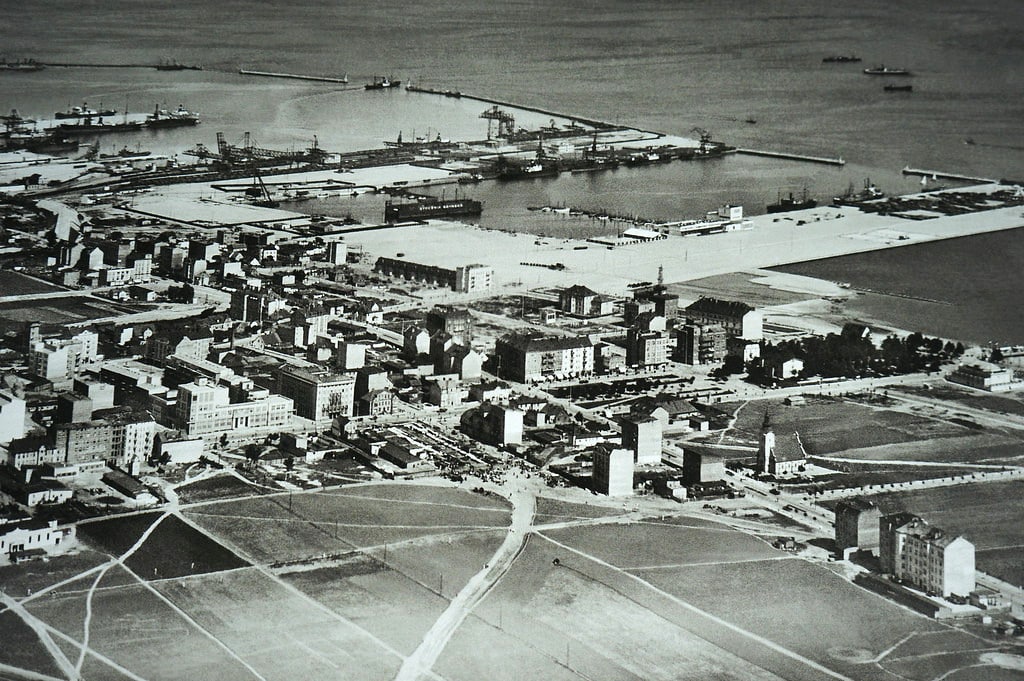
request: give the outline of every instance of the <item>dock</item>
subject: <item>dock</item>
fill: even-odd
[[[838,166],[844,166],[845,162],[841,157],[837,158],[833,158],[774,151],[738,148],[735,153],[757,156],[768,157],[807,162]]]
[[[912,168],[907,166],[902,169],[902,174],[907,175],[913,175],[932,178],[933,179],[944,179],[975,184],[994,184],[1000,181],[996,179],[984,178],[959,174]]]
[[[300,80],[341,84],[348,84],[349,80],[346,74],[343,78],[338,78],[323,76],[316,76],[262,71],[243,69],[239,69],[238,73],[244,75]]]

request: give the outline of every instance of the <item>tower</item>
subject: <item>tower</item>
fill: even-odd
[[[760,437],[757,459],[757,472],[764,474],[768,474],[775,447],[775,435],[770,420],[770,416],[768,410],[766,409]]]

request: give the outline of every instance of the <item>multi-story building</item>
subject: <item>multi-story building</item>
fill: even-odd
[[[686,449],[683,458],[683,479],[688,484],[699,484],[720,481],[725,478],[725,463],[722,457],[702,452]]]
[[[351,417],[354,412],[356,378],[354,374],[334,374],[324,371],[309,371],[285,364],[278,370],[278,393],[293,400],[296,415],[312,420],[319,426],[329,426],[335,417],[340,416]]]
[[[6,443],[24,437],[26,432],[26,401],[10,393],[0,391],[0,443]]]
[[[467,309],[448,306],[436,306],[427,312],[425,319],[426,330],[432,335],[441,332],[460,338],[464,342],[468,342],[473,334],[474,319]]]
[[[688,323],[676,329],[676,359],[684,364],[697,365],[714,364],[723,362],[727,354],[727,336],[724,328],[717,324],[706,324]]]
[[[189,437],[203,437],[206,448],[211,448],[223,435],[230,443],[268,435],[290,427],[294,406],[292,399],[279,395],[272,395],[265,391],[249,390],[246,399],[232,403],[228,387],[215,384],[203,377],[179,386],[175,412],[176,425]]]
[[[1013,371],[987,362],[980,362],[969,364],[961,364],[946,377],[949,381],[974,388],[994,392],[1006,392],[1021,387],[1024,383],[1014,380]]]
[[[125,468],[134,462],[143,462],[152,454],[156,425],[152,417],[146,414],[119,408],[95,413],[96,418],[88,421],[54,424],[50,433],[57,462],[67,465],[81,465],[96,462],[105,462]]]
[[[840,501],[835,508],[835,537],[837,553],[841,555],[847,549],[856,549],[877,551],[879,547],[879,536],[881,513],[877,505],[867,500],[856,498]]]
[[[763,336],[763,321],[762,314],[749,305],[736,301],[730,301],[707,297],[702,297],[695,302],[685,308],[685,318],[699,324],[716,324],[721,326],[725,329],[727,336],[740,338],[750,341],[761,340]]]
[[[668,360],[668,347],[667,336],[663,331],[653,330],[646,331],[639,328],[632,328],[627,332],[626,345],[626,361],[628,365],[642,367],[664,365]]]
[[[471,437],[491,445],[500,446],[511,444],[521,444],[523,432],[524,413],[520,410],[493,404],[484,404],[476,408],[469,410],[463,414],[460,421],[462,430]]]
[[[661,463],[662,455],[662,422],[656,418],[639,416],[635,418],[629,417],[620,420],[622,439],[622,447],[632,451],[636,465],[657,465]]]
[[[974,545],[962,536],[950,534],[929,524],[918,517],[899,514],[895,516],[883,516],[880,521],[880,545],[886,548],[882,556],[882,570],[891,574],[897,579],[929,593],[945,597],[953,594],[966,596],[975,590],[976,584]]]
[[[455,271],[456,275],[454,287],[456,291],[467,293],[489,290],[493,285],[494,270],[491,266],[480,264],[471,264],[469,265],[457,267]]]
[[[547,337],[537,334],[512,333],[497,339],[495,350],[499,374],[505,378],[522,382],[534,381],[550,377],[566,377],[592,374],[594,367],[594,345],[588,338],[576,336],[566,337]]]
[[[71,387],[73,378],[77,365],[77,353],[71,344],[54,339],[49,339],[36,344],[29,353],[29,363],[30,371],[35,375],[52,382],[56,390],[65,390]]]
[[[610,496],[627,496],[633,494],[633,481],[634,467],[633,454],[630,450],[622,448],[611,448],[602,446],[595,449],[593,456],[593,481],[595,491]]]

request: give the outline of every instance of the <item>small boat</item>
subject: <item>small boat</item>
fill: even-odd
[[[24,59],[14,62],[0,62],[0,71],[29,72],[39,71],[44,69],[45,65],[37,62],[32,59]]]
[[[909,70],[902,68],[896,68],[888,67],[883,64],[873,67],[864,69],[863,73],[867,75],[898,76],[908,76],[912,75]]]
[[[380,76],[373,76],[373,82],[365,85],[365,90],[374,90],[381,89],[396,88],[400,86],[401,82],[400,80],[393,80],[388,77]]]
[[[888,84],[884,86],[883,90],[887,92],[909,92],[913,90],[913,86],[909,85],[898,85]]]
[[[851,63],[862,62],[861,58],[853,55],[834,55],[823,58],[822,63]]]

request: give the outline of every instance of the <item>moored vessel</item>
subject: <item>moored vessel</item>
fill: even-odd
[[[389,77],[381,76],[374,76],[372,83],[367,84],[364,86],[366,90],[371,90],[395,88],[399,87],[402,81],[398,80],[394,80]]]
[[[910,71],[904,68],[900,68],[888,67],[883,64],[877,66],[863,69],[863,73],[869,75],[896,76],[908,76],[912,75]]]
[[[385,221],[390,223],[409,220],[459,216],[473,216],[482,214],[482,202],[475,200],[463,198],[448,199],[429,196],[416,196],[407,201],[386,201],[384,216]]]
[[[768,205],[766,208],[767,213],[776,213],[808,209],[813,208],[817,206],[817,201],[809,197],[805,188],[800,198],[796,198],[792,192],[789,193],[788,197],[784,197],[780,194],[776,203]]]

